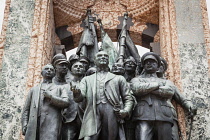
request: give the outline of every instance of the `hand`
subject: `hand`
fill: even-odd
[[[127,117],[128,116],[129,116],[128,112],[124,110],[118,110],[120,111],[115,111],[116,115],[120,118],[123,119]]]
[[[46,91],[43,92],[44,97],[49,98],[51,99],[51,95]]]
[[[80,89],[76,88],[76,85],[73,86],[71,82],[70,83],[70,89],[73,93],[75,97],[76,96],[81,93]]]
[[[165,83],[163,82],[158,82],[159,86],[160,87],[165,86]]]
[[[192,106],[191,105],[189,109],[190,117],[194,117],[197,113],[197,108],[196,108]]]
[[[22,129],[22,135],[24,135],[25,136],[27,128],[27,126],[24,126]]]

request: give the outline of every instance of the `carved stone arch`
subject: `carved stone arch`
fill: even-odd
[[[66,45],[72,47],[70,48],[74,48],[78,46],[79,39],[80,39],[83,28],[80,27],[81,22],[85,15],[85,9],[90,8],[95,15],[103,20],[102,21],[105,30],[114,42],[117,42],[118,36],[120,30],[116,28],[120,23],[117,17],[123,16],[124,12],[128,12],[130,17],[132,17],[132,21],[134,24],[130,29],[130,35],[135,44],[143,46],[149,48],[148,42],[147,45],[143,45],[142,40],[142,33],[147,27],[146,23],[158,24],[159,18],[158,9],[159,11],[159,5],[158,0],[153,0],[149,1],[145,0],[137,0],[133,1],[127,0],[85,0],[87,1],[80,0],[76,2],[73,0],[63,0],[65,1],[54,0],[54,9],[55,23],[56,29],[61,28],[59,27],[68,25],[67,29],[71,34],[71,38],[73,42],[73,45]],[[98,29],[97,29],[99,40],[100,38],[100,33]],[[70,49],[67,46],[66,50]],[[62,39],[61,42],[62,44]]]

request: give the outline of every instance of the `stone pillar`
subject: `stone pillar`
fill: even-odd
[[[168,69],[166,73],[168,79],[174,82],[175,85],[182,91],[181,75],[180,70],[181,69],[180,62],[180,58],[178,44],[178,40],[176,26],[176,15],[175,11],[174,2],[176,0],[159,0],[159,24],[160,42],[161,56],[167,60],[168,64]],[[183,139],[186,139],[186,132],[185,117],[184,110],[178,104],[174,103],[173,103],[177,111],[179,124],[181,132],[182,132]]]
[[[209,55],[206,50],[209,50],[209,43],[205,43],[205,38],[203,20],[201,5],[201,0],[176,0],[174,1],[176,13],[176,20],[178,39],[178,47],[179,49],[181,80],[184,94],[194,102],[192,103],[198,107],[198,114],[195,118],[195,122],[193,124],[192,136],[191,139],[194,140],[203,140],[210,139],[210,108],[209,110],[210,104],[209,94],[210,88],[209,89],[210,82],[210,78],[208,75],[208,70],[209,68],[208,63],[208,59]],[[189,125],[190,123],[188,119],[188,130],[189,132]]]
[[[6,0],[4,14],[3,13],[4,17],[2,25],[2,29],[1,27],[2,30],[0,32],[0,68],[1,70],[2,60],[4,50],[4,46],[6,39],[6,34],[8,22],[9,12],[11,0]]]
[[[30,44],[33,19],[34,9],[35,0],[11,0],[10,6],[10,10],[8,19],[8,23],[5,36],[7,37],[4,44],[3,53],[4,51],[2,62],[2,69],[0,73],[0,103],[1,101],[0,108],[0,115],[1,117],[0,122],[1,126],[0,131],[0,139],[6,140],[11,139],[18,139],[20,132],[20,117],[22,108],[24,101],[25,87],[27,76],[27,70]]]
[[[7,0],[11,2],[9,7],[8,20],[8,24],[4,26],[6,32],[1,37],[0,48],[0,52],[3,52],[2,65],[0,73],[0,110],[0,125],[1,123],[0,132],[0,139],[6,140],[11,139],[23,139],[20,137],[21,131],[21,113],[25,100],[25,98],[29,89],[30,88],[40,82],[41,78],[40,74],[42,66],[48,63],[50,63],[53,51],[52,49],[55,39],[54,25],[53,4],[51,0]]]

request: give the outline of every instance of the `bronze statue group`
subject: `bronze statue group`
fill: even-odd
[[[84,21],[84,30],[80,42],[77,53],[70,56],[68,61],[65,55],[61,54],[56,54],[52,60],[52,64],[48,64],[44,66],[41,73],[43,77],[43,81],[38,85],[32,88],[29,93],[23,110],[22,119],[22,134],[25,135],[25,140],[76,140],[80,139],[89,140],[179,140],[180,138],[176,111],[170,100],[173,99],[188,111],[195,115],[196,109],[189,100],[186,99],[179,91],[173,83],[165,78],[164,74],[167,69],[167,62],[158,55],[152,52],[145,53],[140,59],[138,52],[127,31],[126,22],[128,15],[124,15],[123,27],[119,39],[119,51],[115,50],[110,39],[103,29],[101,20],[98,20],[101,30],[102,44],[99,50],[97,43],[97,38],[94,25],[95,20],[92,16],[90,10],[88,10],[86,19]]]

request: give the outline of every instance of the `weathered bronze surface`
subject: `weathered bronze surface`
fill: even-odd
[[[60,127],[62,123],[61,109],[67,107],[69,104],[69,98],[66,91],[64,87],[59,86],[55,85],[52,81],[52,79],[54,76],[54,70],[53,66],[48,64],[49,65],[44,66],[42,70],[43,82],[36,86],[31,89],[28,95],[23,112],[22,117],[22,132],[24,136],[25,134],[25,140],[44,140],[48,139],[53,140],[57,140],[61,138],[60,135]]]
[[[80,84],[80,89],[73,87],[71,89],[74,94],[74,98],[76,102],[80,102],[86,100],[87,104],[83,118],[82,125],[80,133],[80,138],[89,139],[115,139],[119,138],[121,139],[125,139],[122,123],[124,118],[129,117],[133,107],[133,100],[130,94],[130,91],[127,84],[126,80],[122,76],[118,76],[108,72],[108,56],[106,52],[100,51],[102,52],[97,53],[95,57],[95,61],[97,72],[90,76],[83,78]]]
[[[102,44],[99,51],[95,25],[96,18],[92,16],[90,8],[83,22],[84,31],[81,37],[77,53],[70,56],[69,61],[67,61],[66,56],[62,54],[56,54],[53,58],[52,65],[47,65],[42,69],[43,82],[31,89],[27,98],[23,112],[22,123],[22,132],[26,140],[76,140],[78,139],[91,140],[164,140],[179,139],[179,135],[176,111],[170,100],[174,100],[187,110],[190,114],[191,118],[196,114],[196,109],[191,102],[184,97],[173,83],[165,78],[164,74],[167,69],[167,62],[162,58],[153,52],[149,52],[140,57],[136,47],[131,38],[128,31],[131,20],[126,12],[123,18],[122,29],[119,38],[119,52],[114,48],[113,43],[108,35],[104,30],[101,19],[97,20],[101,30],[101,36]]]

